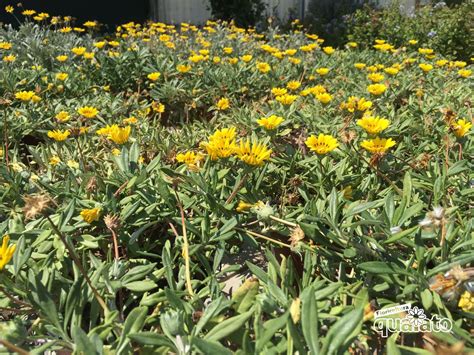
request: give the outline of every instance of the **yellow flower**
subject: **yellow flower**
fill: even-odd
[[[356,110],[363,112],[364,112],[372,107],[373,103],[370,101],[365,100],[364,98],[359,98],[354,96],[350,96],[348,100],[349,101],[341,103],[340,107],[341,109],[345,109],[350,112],[354,112]]]
[[[270,71],[271,70],[271,66],[268,63],[264,62],[258,62],[256,65],[257,69],[262,73],[266,73]]]
[[[4,235],[2,241],[2,246],[0,249],[0,270],[2,270],[5,266],[12,258],[16,248],[16,244],[9,245],[10,238],[8,235]]]
[[[432,70],[433,69],[433,65],[424,63],[420,63],[422,64],[419,64],[419,68],[422,69],[423,72],[428,72]]]
[[[22,101],[30,101],[35,95],[36,94],[32,91],[22,91],[15,93],[15,98]]]
[[[66,165],[72,169],[79,169],[79,163],[73,160],[68,160],[66,164],[68,164]]]
[[[177,154],[176,159],[177,162],[183,163],[192,171],[197,171],[199,168],[199,164],[204,157],[203,153],[198,152],[196,153],[192,151],[188,151],[185,153],[181,153]]]
[[[54,166],[60,163],[61,161],[59,157],[58,156],[54,156],[50,158],[49,163],[50,165]]]
[[[4,56],[3,59],[4,62],[14,62],[16,60],[16,56],[14,55],[6,55],[8,56]]]
[[[384,130],[389,126],[390,122],[389,120],[384,118],[365,115],[361,118],[361,119],[357,120],[357,125],[363,128],[367,133],[372,134],[377,134]]]
[[[98,221],[100,216],[101,210],[99,207],[95,207],[97,208],[89,209],[85,209],[80,212],[80,216],[82,217],[84,221],[90,224],[95,221]]]
[[[368,140],[365,140],[361,143],[361,147],[367,150],[373,154],[381,154],[385,153],[388,149],[394,146],[395,146],[396,142],[389,138],[388,139],[376,137],[376,138]]]
[[[359,45],[355,42],[349,42],[348,41],[347,46],[351,48],[355,48]]]
[[[161,75],[161,73],[159,72],[154,72],[149,74],[148,73],[147,77],[149,80],[154,81],[158,80]]]
[[[461,69],[459,70],[458,71],[458,75],[464,78],[465,78],[469,77],[472,73],[472,71],[467,69]]]
[[[5,11],[8,13],[13,13],[14,11],[14,10],[13,6],[9,5],[8,4],[5,8]],[[0,268],[1,270],[1,266]]]
[[[230,106],[230,103],[228,99],[226,98],[220,98],[216,105],[217,109],[223,111],[223,110],[227,110]]]
[[[212,60],[214,64],[217,64],[221,62],[221,58],[217,56],[214,56]]]
[[[297,81],[291,81],[287,83],[287,88],[291,90],[296,90],[301,86],[301,82]]]
[[[474,310],[474,294],[466,290],[460,297],[458,305],[459,309],[460,308],[465,312],[473,312]],[[0,270],[1,268],[1,263],[0,265]],[[0,260],[1,262],[1,257]]]
[[[385,72],[390,75],[394,75],[398,74],[399,70],[399,69],[392,66],[393,67],[391,67],[384,69]]]
[[[384,80],[385,76],[379,73],[370,73],[367,77],[368,79],[374,83],[378,83]]]
[[[112,125],[108,133],[108,138],[117,144],[123,144],[127,142],[129,138],[131,130],[131,126],[127,126],[123,128],[122,128],[117,125]]]
[[[135,124],[139,121],[138,120],[135,116],[131,116],[131,117],[123,119],[122,122],[124,124]]]
[[[275,87],[277,88],[272,88],[271,92],[272,92],[273,95],[277,96],[281,96],[287,93],[287,89],[285,88],[281,88]]]
[[[339,146],[337,139],[330,135],[325,135],[321,133],[317,136],[312,134],[305,142],[306,146],[311,150],[315,152],[320,155],[326,154],[332,151]]]
[[[68,58],[68,56],[66,55],[60,55],[55,58],[60,62],[65,62]]]
[[[52,131],[48,131],[47,135],[49,136],[47,137],[54,139],[54,140],[59,142],[64,141],[67,139],[70,134],[70,131],[68,130],[63,131],[59,130],[54,130]]]
[[[436,63],[437,66],[441,67],[445,66],[448,62],[448,60],[437,60]]]
[[[61,80],[59,81],[63,81],[67,79],[68,78],[68,74],[66,73],[57,73],[56,75],[56,79]]]
[[[276,128],[284,121],[283,117],[278,116],[274,115],[270,115],[272,116],[262,118],[257,120],[257,123],[262,127],[263,127],[268,130],[272,130]]]
[[[332,99],[332,96],[330,94],[326,93],[320,93],[316,95],[317,100],[324,104],[325,104],[329,103]]]
[[[297,95],[293,95],[285,94],[283,95],[277,96],[276,99],[279,102],[283,105],[291,105],[298,97]]]
[[[331,69],[327,68],[323,67],[324,68],[320,68],[316,69],[316,71],[319,75],[324,76],[328,74],[330,70]]]
[[[251,61],[253,57],[251,56],[253,55],[244,55],[241,57],[242,61],[243,61],[247,63]]]
[[[100,41],[96,42],[92,45],[95,45],[93,46],[99,49],[102,49],[106,44],[106,42],[104,41]]]
[[[189,65],[180,64],[176,67],[178,71],[178,72],[182,73],[186,73],[190,71],[191,70],[191,66]]]
[[[229,54],[231,54],[233,52],[233,48],[229,47],[224,47],[223,49],[224,53]]]
[[[86,52],[86,48],[84,47],[75,47],[70,50],[76,55],[79,56],[81,56]]]
[[[95,21],[87,21],[82,25],[85,27],[92,28],[97,26],[97,22]]]
[[[12,48],[12,44],[9,42],[0,42],[0,49],[6,50],[10,50]]]
[[[236,131],[235,126],[231,128],[224,128],[220,130],[217,130],[214,134],[210,136],[208,142],[202,142],[201,145],[207,152],[211,159],[211,160],[215,160],[219,158],[226,158],[230,156],[234,153],[236,147],[235,140],[236,135]]]
[[[80,115],[86,118],[90,118],[89,119],[96,117],[99,111],[95,107],[89,106],[86,106],[79,108],[77,111]]]
[[[255,140],[246,139],[239,142],[241,143],[236,147],[235,152],[238,158],[247,164],[253,166],[260,166],[267,160],[269,160],[273,150],[267,148],[265,144],[261,143]]]
[[[412,40],[410,40],[407,42],[411,45],[414,45],[418,43],[418,40],[411,39]]]
[[[418,48],[418,52],[421,54],[428,55],[430,55],[434,53],[433,49],[429,48]]]
[[[69,113],[68,113],[65,111],[61,111],[57,113],[55,117],[59,122],[65,122],[69,121]]]
[[[301,63],[301,59],[297,58],[290,57],[290,58],[287,59],[291,62],[291,63],[296,64],[296,65]]]
[[[334,48],[330,46],[327,46],[322,48],[324,52],[325,53],[329,55],[334,53],[335,51],[335,49]]]
[[[457,122],[452,124],[452,128],[454,132],[455,135],[459,138],[460,138],[466,135],[471,128],[473,124],[464,119],[461,119],[457,121]]]
[[[115,156],[116,156],[120,155],[121,151],[119,149],[115,148],[112,150],[112,154]]]
[[[68,26],[62,28],[61,29],[60,27],[59,32],[64,33],[68,33],[72,31],[72,28]]]
[[[365,63],[355,63],[354,66],[355,68],[359,69],[363,69],[367,66],[366,65]]]
[[[87,59],[93,59],[95,56],[96,55],[92,52],[85,52],[83,55],[84,58]]]
[[[459,68],[463,68],[468,64],[464,61],[455,61],[454,63],[453,61],[453,66]]]
[[[253,206],[254,208],[254,204],[248,203],[241,200],[238,205],[236,209],[237,212],[240,213],[250,210]]]
[[[387,87],[383,84],[372,84],[367,87],[368,92],[372,94],[377,96],[383,94],[387,89]]]
[[[35,14],[37,12],[34,10],[25,10],[21,13],[26,16],[31,16]]]

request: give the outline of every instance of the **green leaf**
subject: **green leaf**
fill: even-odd
[[[213,341],[217,341],[231,334],[240,328],[244,327],[244,325],[248,319],[252,316],[253,312],[253,308],[245,313],[227,319],[220,323],[210,330],[208,334],[203,338],[206,340]]]
[[[307,344],[312,354],[319,355],[319,347],[318,314],[315,293],[313,286],[309,286],[311,287],[306,288],[301,295],[302,306],[301,315],[301,319],[303,334]]]

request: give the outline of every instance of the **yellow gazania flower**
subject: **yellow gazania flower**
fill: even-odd
[[[10,50],[12,48],[12,44],[9,42],[0,42],[0,49],[6,50]]]
[[[210,136],[208,142],[202,142],[201,147],[205,149],[212,160],[215,160],[219,158],[226,158],[230,156],[234,153],[236,146],[235,139],[236,135],[236,131],[235,126],[231,128],[224,128],[220,130],[217,130],[214,134]]]
[[[393,67],[389,67],[384,69],[385,73],[389,74],[390,75],[394,75],[398,74],[399,70],[399,69],[392,66]]]
[[[94,118],[96,117],[99,111],[95,107],[89,106],[86,106],[79,108],[77,111],[80,115],[86,118],[90,118],[88,119]]]
[[[459,70],[458,71],[458,75],[461,77],[465,78],[469,77],[472,73],[472,71],[467,69],[461,69]]]
[[[321,68],[316,69],[317,74],[322,75],[320,76],[324,76],[328,74],[330,70],[331,69],[323,67]]]
[[[65,111],[61,111],[57,113],[55,117],[59,122],[65,122],[69,121],[69,113]]]
[[[453,66],[459,68],[463,68],[468,64],[464,61],[456,61],[452,63]]]
[[[252,55],[245,55],[241,56],[242,61],[246,62],[247,63],[251,61],[253,57]]]
[[[32,100],[32,99],[35,95],[36,94],[32,91],[22,91],[15,93],[15,98],[22,101],[28,101]]]
[[[107,126],[101,128],[96,131],[97,136],[98,135],[105,136],[109,136],[109,135],[111,131],[112,127],[111,125],[107,125]]]
[[[92,45],[95,45],[93,46],[99,49],[102,49],[106,44],[106,42],[104,41],[100,41],[96,42]]]
[[[351,48],[356,48],[358,46],[357,42],[349,42],[348,41],[347,46]]]
[[[177,154],[176,159],[176,161],[180,163],[184,163],[191,171],[197,171],[199,168],[199,164],[204,157],[203,153],[198,152],[196,153],[192,151],[188,151],[185,153],[181,153]]]
[[[285,88],[281,88],[275,87],[277,88],[272,88],[271,92],[272,92],[273,95],[277,96],[281,96],[286,94],[287,93],[287,89]]]
[[[320,93],[316,95],[317,100],[324,104],[325,104],[329,103],[332,99],[332,96],[329,94],[325,92],[326,93]]]
[[[14,55],[6,55],[8,56],[4,56],[3,59],[4,62],[14,62],[16,60],[16,56]]]
[[[122,122],[124,124],[135,124],[139,121],[138,120],[135,116],[131,116],[131,117],[123,119]]]
[[[407,42],[411,45],[414,45],[418,43],[418,40],[412,39]]]
[[[381,154],[385,153],[388,149],[394,146],[395,146],[396,142],[389,138],[388,139],[376,137],[376,138],[368,140],[364,140],[361,144],[361,147],[365,149],[373,154]]]
[[[472,126],[472,123],[471,123],[464,119],[461,119],[456,122],[451,125],[453,126],[451,126],[455,135],[459,138],[463,137],[464,136],[468,133]]]
[[[66,165],[72,169],[79,169],[79,163],[74,160],[68,160],[66,164]]]
[[[56,75],[56,79],[61,81],[65,81],[68,77],[69,75],[66,73],[57,73]]]
[[[366,64],[364,63],[355,63],[354,66],[356,69],[364,69],[366,66]]]
[[[86,48],[84,47],[75,47],[70,50],[76,55],[79,56],[81,56],[86,52]]]
[[[116,125],[112,125],[108,133],[108,138],[117,144],[123,144],[127,142],[129,138],[131,130],[131,126],[127,126],[123,128],[120,127]]]
[[[301,59],[297,58],[296,58],[291,57],[287,59],[291,62],[291,63],[296,65],[301,63]]]
[[[95,21],[86,21],[83,25],[84,27],[93,28],[97,26],[97,22]]]
[[[237,212],[240,213],[247,211],[254,207],[254,204],[248,203],[241,200],[238,205],[236,209]]]
[[[379,73],[370,73],[367,77],[368,79],[374,83],[378,83],[384,80],[385,79],[384,75],[383,75]]]
[[[56,57],[56,61],[57,60],[60,62],[65,62],[68,58],[68,56],[66,55],[60,55]]]
[[[224,53],[229,54],[231,54],[233,52],[233,48],[229,47],[224,47],[223,49]]]
[[[159,72],[154,72],[149,74],[148,73],[147,77],[149,80],[154,81],[158,80],[161,75],[161,73]]]
[[[305,142],[306,146],[311,150],[320,155],[326,154],[332,151],[339,146],[337,139],[330,135],[326,135],[321,133],[317,136],[312,134]]]
[[[272,130],[276,128],[284,121],[283,117],[278,116],[274,115],[271,115],[271,116],[258,119],[257,122],[260,126],[265,128],[267,130]]]
[[[357,125],[361,127],[368,133],[374,135],[372,134],[377,134],[384,130],[390,125],[390,121],[387,119],[379,117],[375,117],[366,115],[364,115],[361,119],[357,120]]]
[[[230,104],[229,99],[225,98],[220,98],[216,105],[217,109],[222,111],[227,110],[230,106]]]
[[[287,88],[291,90],[296,90],[301,86],[301,82],[297,81],[291,81],[287,83]]]
[[[59,142],[64,141],[67,139],[70,134],[70,131],[68,130],[63,131],[59,130],[54,130],[52,131],[48,131],[47,135],[49,136],[47,137],[54,139],[54,140]]]
[[[178,64],[176,68],[178,72],[182,73],[186,73],[190,71],[191,69],[191,65]]]
[[[93,52],[85,52],[83,55],[84,58],[87,59],[93,59],[95,57],[95,53]]]
[[[212,60],[214,64],[217,64],[221,62],[221,58],[217,56],[214,56]]]
[[[2,241],[2,246],[0,249],[0,269],[1,271],[10,260],[11,260],[16,249],[16,245],[15,244],[9,245],[10,238],[8,235],[4,235]]]
[[[445,66],[448,62],[448,60],[443,60],[443,59],[441,60],[437,60],[436,63],[437,66],[441,67]]]
[[[112,153],[115,157],[116,156],[120,155],[121,151],[119,149],[115,148],[113,150],[112,148]]]
[[[63,27],[59,29],[59,32],[64,33],[68,33],[72,32],[72,28],[68,26],[64,27]]]
[[[383,84],[372,84],[367,87],[368,92],[372,94],[377,96],[383,94],[387,89],[387,87]]]
[[[85,209],[80,212],[80,216],[82,217],[84,221],[90,224],[95,221],[98,221],[100,216],[101,210],[99,207],[95,207],[97,208],[89,209]]]
[[[422,71],[426,73],[427,72],[431,71],[433,69],[433,65],[424,63],[420,63],[422,64],[419,64],[419,68],[423,70]]]
[[[465,312],[474,312],[474,294],[466,290],[460,297],[458,305],[459,309],[460,308]],[[0,264],[0,268],[1,270],[1,266]]]
[[[315,86],[309,88],[309,89],[311,93],[315,96],[317,96],[319,94],[325,93],[327,92],[325,88],[321,85],[317,85]]]
[[[418,48],[418,52],[421,54],[428,55],[430,55],[434,53],[433,49],[429,48]]]
[[[290,105],[299,97],[296,95],[285,94],[283,95],[277,96],[276,99],[279,102],[283,105]]]
[[[49,159],[49,164],[53,166],[55,166],[61,162],[60,158],[58,156],[54,156]]]
[[[34,10],[24,10],[22,13],[22,15],[27,16],[31,16],[35,14],[37,12]]]
[[[262,73],[266,73],[270,71],[271,70],[271,66],[268,63],[264,62],[258,62],[256,65],[257,69]]]
[[[322,48],[324,52],[325,53],[329,55],[334,53],[335,51],[335,49],[334,48],[330,46],[327,46]]]
[[[14,11],[14,7],[10,5],[8,5],[5,7],[5,11],[8,13],[13,13]]]
[[[245,140],[240,141],[240,145],[236,146],[235,152],[236,156],[245,163],[252,166],[261,166],[265,161],[269,160],[273,150],[267,148],[265,144],[261,143],[256,140],[245,139]]]

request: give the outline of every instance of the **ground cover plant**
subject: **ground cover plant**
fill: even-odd
[[[473,219],[472,64],[443,58],[415,38],[397,48],[380,38],[370,48],[360,49],[354,41],[338,51],[297,24],[289,34],[271,28],[262,33],[219,22],[208,22],[205,26],[128,23],[118,27],[113,35],[98,35],[96,21],[74,24],[69,17],[54,17],[8,6],[5,10],[23,21],[18,30],[7,27],[0,29],[0,100],[1,142],[0,159],[0,344],[2,351],[41,353],[48,350],[88,354],[169,353],[288,353],[337,354],[341,353],[458,354],[472,350],[473,288]],[[374,311],[405,303],[416,305],[428,315],[450,319],[453,328],[447,332],[394,332],[385,338],[374,327]]]

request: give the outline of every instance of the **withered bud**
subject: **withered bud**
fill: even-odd
[[[94,176],[92,176],[89,180],[86,186],[86,191],[91,192],[95,191],[97,188],[97,178]]]
[[[37,194],[23,197],[25,205],[23,209],[23,212],[26,220],[36,218],[36,216],[43,214],[47,208],[48,208],[52,201],[48,195],[44,194]]]
[[[305,235],[303,231],[300,226],[296,226],[296,227],[292,229],[289,240],[292,247],[295,247],[300,241],[304,239]]]
[[[115,215],[111,215],[109,214],[104,217],[104,222],[107,228],[111,231],[112,231],[116,232],[120,226],[120,220],[119,216]]]

